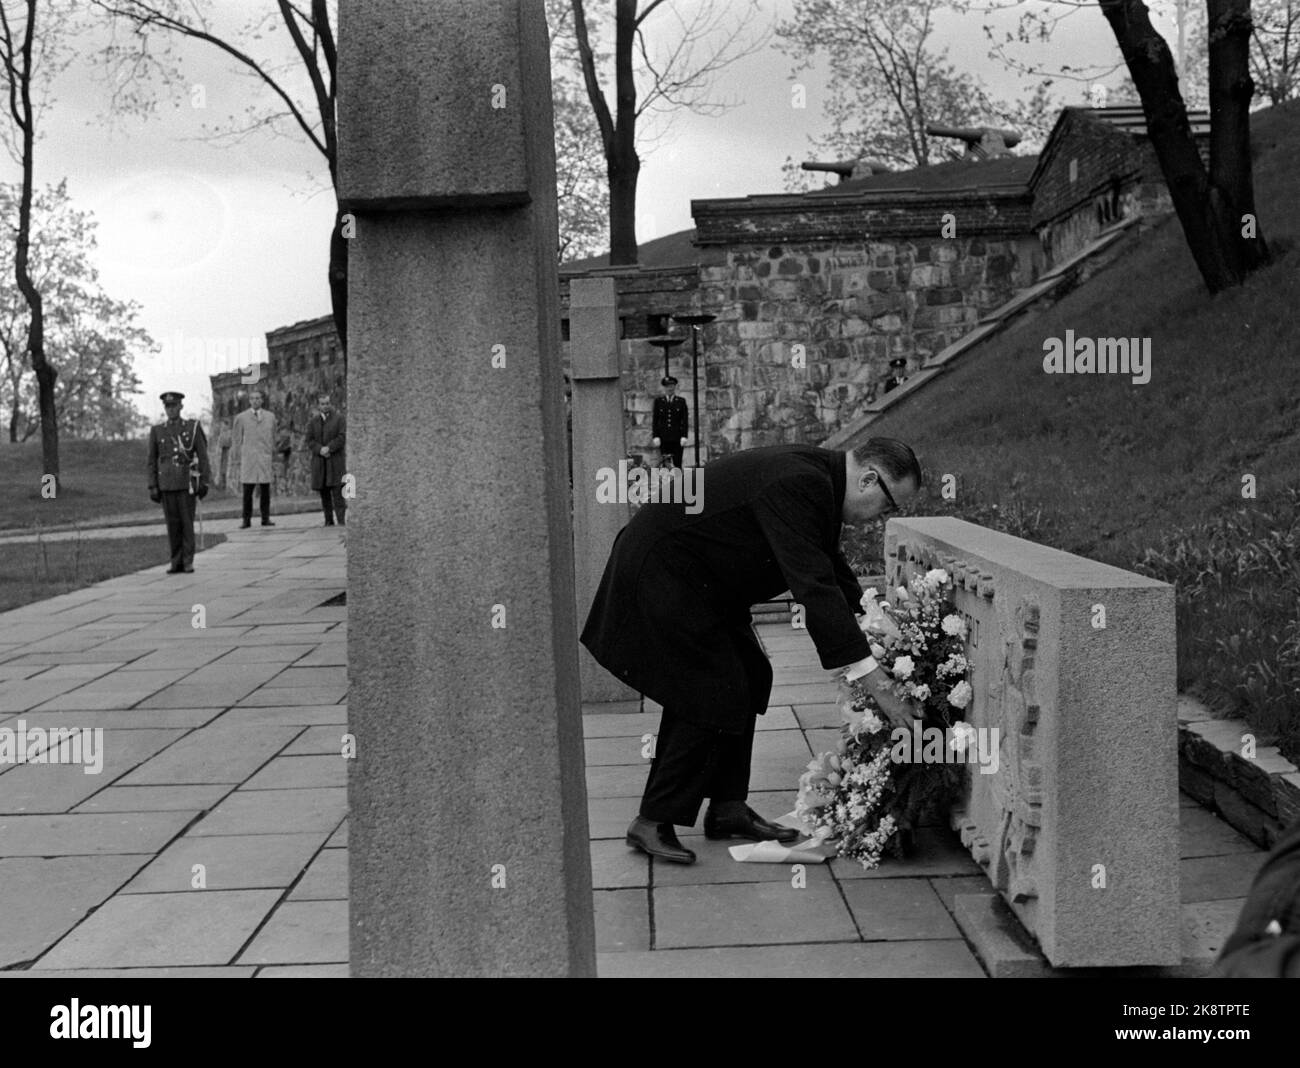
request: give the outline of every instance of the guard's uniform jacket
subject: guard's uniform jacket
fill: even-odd
[[[679,443],[688,436],[689,412],[684,398],[677,396],[670,399],[664,396],[660,396],[654,399],[652,415],[652,434],[660,439],[665,450],[678,447]]]
[[[750,606],[789,589],[805,610],[808,630],[826,669],[849,664],[869,656],[869,645],[856,620],[862,590],[838,547],[846,482],[846,454],[810,446],[788,445],[742,451],[712,462],[702,470],[702,511],[691,515],[680,502],[644,504],[617,537],[580,640],[598,661],[616,676],[689,722],[727,732],[745,731],[750,716],[765,711],[773,673],[751,627]]]
[[[151,427],[147,458],[147,475],[149,491],[161,493],[170,544],[172,570],[181,570],[191,568],[194,554],[194,538],[193,523],[196,493],[206,493],[210,482],[210,472],[205,435],[197,420],[177,419]]]

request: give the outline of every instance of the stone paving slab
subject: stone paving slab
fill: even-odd
[[[39,857],[13,857],[0,859],[0,901],[3,907],[3,920],[0,924],[0,970],[37,958],[132,877],[151,857],[147,854],[137,855]]]
[[[826,942],[857,940],[858,932],[838,888],[832,882],[810,879],[805,888],[793,888],[788,879],[780,882],[763,882],[661,887],[654,890],[655,948],[755,945]]]
[[[243,782],[289,743],[299,731],[293,726],[265,726],[261,727],[225,726],[219,721],[210,726],[190,734],[122,779],[119,785],[223,783],[237,784]]]
[[[271,834],[287,832],[332,831],[346,812],[346,788],[247,791],[237,790],[201,819],[189,833],[196,836],[217,835]]]
[[[843,885],[843,893],[863,939],[867,941],[888,940],[918,940],[930,938],[960,939],[960,933],[940,898],[926,879],[909,877],[874,882],[862,880],[847,881]]]
[[[803,979],[808,978],[984,978],[984,973],[965,943],[959,940],[917,942],[892,942],[803,945],[714,949],[686,949],[658,952],[598,953],[597,971],[600,978],[674,978],[686,976],[704,978],[739,978],[762,977]]]
[[[35,969],[5,973],[0,972],[0,977],[47,979],[120,979],[143,978],[155,979],[178,978],[252,978],[256,973],[256,969],[250,966],[238,967],[185,967],[129,968],[49,969]]]
[[[345,724],[312,726],[306,729],[283,751],[283,756],[320,755],[328,755],[342,758],[344,747],[344,736],[347,732]]]
[[[175,841],[123,888],[123,894],[191,892],[201,888],[207,891],[246,889],[289,888],[323,844],[324,832],[293,834],[261,834],[238,836],[186,836]]]
[[[256,726],[285,725],[308,726],[327,724],[345,725],[347,721],[347,704],[320,704],[310,703],[296,706],[289,705],[263,708],[232,708],[221,717],[222,725]]]
[[[237,964],[301,964],[346,962],[348,955],[348,911],[346,901],[288,901],[278,908],[248,948],[241,954]]]
[[[0,815],[0,857],[32,856],[45,857],[102,854],[157,853],[199,814],[195,811],[180,810],[163,812],[87,813],[56,815]]]
[[[597,952],[624,952],[650,949],[649,906],[650,895],[647,889],[628,889],[594,890],[593,897],[596,942]]]
[[[103,769],[97,774],[86,774],[89,769],[84,762],[89,754],[83,747],[81,754],[83,763],[31,763],[11,768],[0,776],[0,814],[68,812],[184,735],[185,731],[149,729],[120,730],[111,728],[103,731],[98,757]],[[58,751],[66,756],[76,755],[66,752],[68,746],[58,746]]]
[[[275,757],[243,785],[244,790],[297,789],[315,787],[346,786],[348,760],[339,754],[330,755],[292,756],[284,755]]]
[[[257,969],[256,978],[288,978],[293,979],[316,978],[349,978],[349,970],[347,964],[264,966]]]
[[[177,786],[157,785],[132,787],[124,786],[110,786],[78,805],[73,812],[128,812],[137,811],[206,810],[216,805],[232,788],[226,784],[190,784]]]
[[[331,900],[346,901],[348,897],[348,854],[345,848],[331,848],[320,851],[289,895],[289,900]]]
[[[242,890],[224,891],[196,890],[185,893],[115,895],[37,962],[35,969],[101,968],[138,966],[215,965],[228,964],[271,911],[281,892],[274,890]]]

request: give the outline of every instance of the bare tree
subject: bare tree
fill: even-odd
[[[988,125],[1018,128],[1030,148],[1047,134],[1054,105],[1049,94],[1051,79],[1042,79],[1026,97],[1013,103],[994,100],[976,76],[956,68],[932,42],[936,14],[946,10],[962,12],[971,7],[963,0],[797,0],[790,20],[776,27],[781,49],[796,59],[795,76],[824,54],[830,65],[829,93],[822,109],[832,128],[828,135],[813,140],[814,151],[847,159],[868,157],[905,167],[921,167],[950,158],[951,141],[931,139],[925,129],[932,121],[961,126]],[[807,187],[808,181],[793,160],[786,163],[787,187]]]
[[[649,0],[640,10],[638,0],[614,0],[614,108],[612,112],[600,84],[592,29],[584,0],[572,0],[576,51],[588,98],[599,127],[609,186],[610,265],[637,263],[636,198],[641,161],[638,151],[638,121],[649,111],[668,111],[679,107],[710,114],[728,106],[708,99],[708,90],[718,71],[761,48],[768,36],[764,33],[747,43],[742,39],[747,20],[743,12],[729,28],[712,0],[690,1],[690,14],[684,17],[670,7],[665,10],[678,17],[679,27],[667,49],[652,55],[642,29],[647,18],[664,5],[665,0]],[[698,60],[695,50],[711,38],[719,40]],[[751,0],[746,7],[757,11],[757,0]]]
[[[1211,115],[1209,168],[1202,161],[1190,126],[1174,59],[1164,39],[1152,26],[1143,0],[1099,0],[1099,5],[1114,34],[1142,102],[1148,132],[1192,255],[1211,294],[1241,283],[1249,273],[1268,261],[1268,251],[1255,210],[1250,142],[1250,102],[1254,92],[1249,51],[1253,26],[1249,0],[1208,0],[1208,87]]]
[[[545,7],[550,39],[553,102],[557,167],[556,182],[559,239],[558,256],[560,261],[599,254],[606,246],[609,212],[609,188],[604,165],[601,137],[594,113],[587,99],[577,55],[573,13],[570,0],[546,0]],[[603,63],[607,57],[598,51],[595,62]]]
[[[1249,115],[1255,84],[1251,74],[1250,51],[1253,29],[1250,0],[1207,0],[1206,92],[1211,118],[1209,167],[1203,163],[1191,129],[1177,65],[1165,38],[1153,27],[1144,0],[1097,0],[1097,5],[1111,28],[1133,87],[1141,103],[1149,136],[1190,251],[1211,294],[1244,281],[1248,274],[1270,260],[1254,201]],[[1084,0],[1051,0],[1022,15],[1019,30],[1006,41],[1047,40],[1062,21],[1086,7]],[[1026,69],[1006,55],[1000,43],[992,54],[1016,69]],[[1099,75],[1068,68],[1061,77],[1095,78]],[[1182,76],[1194,87],[1199,72],[1189,68]],[[1187,67],[1197,67],[1194,51],[1189,51]]]
[[[38,79],[45,85],[71,58],[60,42],[68,23],[69,9],[61,3],[35,0],[0,0],[0,73],[7,99],[4,144],[22,170],[14,245],[14,278],[29,312],[25,351],[37,378],[44,474],[53,477],[56,494],[60,476],[58,430],[55,394],[57,370],[45,356],[45,311],[41,293],[31,274],[31,249],[34,158],[38,119],[47,101],[39,98]],[[38,31],[38,8],[42,14]]]
[[[1252,23],[1249,52],[1251,73],[1260,99],[1275,106],[1300,96],[1300,0],[1252,0],[1250,7]],[[1211,34],[1205,11],[1201,10],[1189,23],[1190,38],[1187,69],[1181,68],[1185,92],[1188,79],[1202,100],[1207,95],[1206,77]]]
[[[254,57],[245,47],[220,36],[213,30],[208,12],[201,3],[178,0],[92,0],[96,6],[132,30],[131,45],[109,49],[108,58],[134,75],[154,73],[169,81],[176,73],[151,46],[152,31],[204,42],[232,58],[242,70],[263,82],[278,103],[278,110],[255,117],[245,132],[290,120],[324,158],[335,197],[335,217],[330,237],[328,279],[333,317],[346,367],[348,251],[346,221],[338,203],[336,103],[336,42],[337,8],[334,0],[310,0],[310,4],[295,4],[285,0],[276,0],[276,13],[258,17],[238,35],[239,42],[259,40],[275,23],[287,33],[300,64],[295,73],[305,75],[310,88],[306,101],[296,94],[284,71],[276,69],[271,59]]]

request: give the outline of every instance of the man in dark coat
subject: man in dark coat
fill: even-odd
[[[196,500],[206,496],[210,482],[210,471],[204,431],[197,421],[181,419],[182,393],[170,391],[160,395],[168,418],[165,423],[151,427],[147,458],[147,482],[151,500],[163,505],[170,545],[171,563],[167,573],[193,572],[193,559],[195,554],[194,521]]]
[[[655,399],[652,414],[652,444],[660,448],[663,455],[672,457],[674,467],[682,467],[683,439],[687,438],[689,427],[689,413],[684,399],[674,395],[678,380],[672,376],[666,376],[660,381],[665,390],[664,395]]]
[[[312,489],[320,493],[326,525],[335,525],[335,513],[339,525],[345,525],[346,502],[342,494],[343,481],[346,474],[345,457],[345,417],[332,411],[332,400],[327,392],[319,396],[319,412],[309,419],[306,441],[312,464]]]
[[[750,606],[789,589],[801,606],[823,668],[850,668],[849,677],[865,676],[876,667],[855,617],[863,593],[838,547],[842,522],[864,523],[905,505],[919,489],[923,477],[911,448],[892,439],[876,438],[849,454],[799,444],[742,451],[709,464],[702,470],[702,510],[690,515],[682,503],[644,504],[616,540],[581,639],[597,661],[617,677],[664,706],[654,757],[638,817],[628,829],[628,844],[666,860],[690,864],[695,856],[677,841],[673,825],[694,826],[703,798],[711,798],[704,827],[707,837],[793,840],[797,833],[764,820],[746,805],[755,717],[767,709],[772,670],[752,628]]]
[[[1225,943],[1210,975],[1217,978],[1300,978],[1300,818],[1296,818],[1280,837],[1256,876],[1233,933]]]

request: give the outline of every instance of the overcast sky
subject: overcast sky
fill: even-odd
[[[286,123],[283,136],[262,133],[233,144],[204,139],[205,129],[227,128],[249,108],[265,108],[268,92],[209,45],[185,41],[175,45],[184,83],[155,86],[160,106],[152,119],[106,118],[108,88],[90,58],[108,42],[107,28],[98,25],[78,39],[81,56],[56,80],[37,149],[36,178],[41,185],[67,178],[73,205],[92,212],[98,223],[98,270],[109,295],[141,304],[140,321],[164,351],[136,362],[145,393],[136,401],[148,415],[161,417],[157,393],[175,387],[187,393],[186,414],[197,414],[211,399],[206,375],[217,368],[175,366],[169,355],[195,341],[232,339],[251,352],[269,330],[331,311],[325,277],[333,203],[323,159],[301,133]],[[824,130],[818,95],[824,84],[818,70],[798,76],[808,90],[806,110],[791,108],[792,60],[770,46],[725,70],[715,83],[714,96],[737,105],[716,118],[680,112],[655,149],[643,155],[638,204],[639,241],[691,227],[690,199],[780,192],[785,157],[808,158],[808,137]],[[1027,80],[989,58],[982,21],[1013,28],[1018,11],[941,19],[936,33],[956,65],[979,76],[998,97],[1024,93]],[[1040,63],[1111,66],[1119,56],[1103,14],[1091,3],[1072,13],[1051,45],[1020,53]],[[253,13],[276,6],[268,0],[215,0],[216,27],[233,32]],[[292,46],[282,28],[276,36],[240,44],[275,62],[290,62]],[[766,23],[789,15],[794,0],[762,0]],[[1062,102],[1083,103],[1083,83],[1057,82]],[[675,22],[660,11],[645,23],[653,47],[655,29],[671,30]],[[0,179],[16,181],[18,169],[4,158]],[[1157,13],[1157,25],[1172,42],[1172,24]]]

